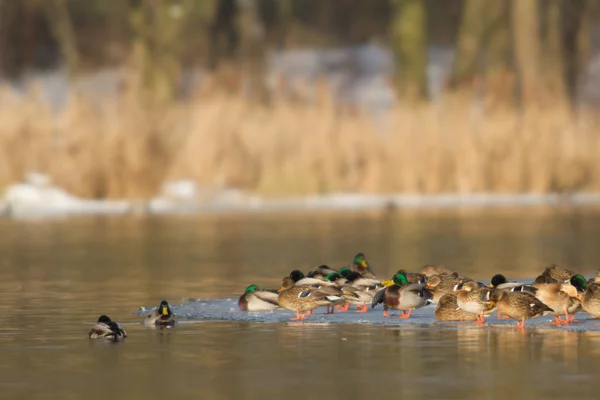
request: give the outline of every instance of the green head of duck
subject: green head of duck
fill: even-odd
[[[251,284],[253,285],[250,285],[245,289],[244,294],[245,295],[258,291],[259,289],[257,285]]]
[[[159,313],[164,316],[167,316],[171,314],[171,311],[167,301],[163,300],[160,304],[159,309]]]
[[[299,270],[294,270],[290,273],[289,277],[293,279],[294,282],[296,282],[300,280],[305,278],[305,277],[304,273]]]
[[[497,274],[493,276],[490,283],[490,287],[496,287],[499,285],[507,283],[508,281],[504,275],[501,274]]]
[[[328,281],[333,282],[343,277],[340,274],[336,273],[330,273],[324,278]]]
[[[587,280],[582,275],[576,274],[571,277],[570,280],[571,285],[575,287],[576,288],[578,292],[584,292],[587,290],[588,284]]]
[[[406,275],[402,273],[396,273],[393,277],[393,283],[399,286],[404,286],[408,284],[408,281]]]

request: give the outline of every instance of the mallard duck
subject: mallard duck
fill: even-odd
[[[368,263],[364,254],[363,253],[359,253],[355,255],[355,256],[351,265],[351,270],[360,273],[363,277],[368,278],[375,278],[375,274],[369,263]]]
[[[457,303],[460,308],[465,311],[470,312],[479,316],[476,321],[480,324],[484,323],[485,316],[490,314],[496,310],[495,303],[492,298],[492,294],[494,290],[475,281],[463,281],[455,287],[457,299]]]
[[[424,275],[428,278],[435,275],[441,275],[448,274],[448,275],[453,273],[454,272],[450,270],[441,265],[425,265],[417,272],[420,274]]]
[[[426,279],[426,275],[425,275],[421,273],[413,273],[407,272],[403,269],[401,269],[397,271],[397,272],[405,275],[409,283],[418,283],[425,284]]]
[[[490,282],[489,287],[494,288],[500,290],[511,292],[527,292],[535,296],[537,289],[536,287],[522,283],[516,282],[509,282],[504,275],[500,274],[495,274],[492,278]],[[510,317],[501,315],[501,311],[498,311],[498,319],[505,319]]]
[[[150,312],[146,318],[144,323],[148,325],[167,326],[171,326],[176,324],[176,321],[168,303],[166,300],[162,300],[158,308]]]
[[[367,278],[361,275],[357,272],[352,271],[346,275],[346,278],[342,278],[336,281],[336,286],[340,287],[344,293],[353,294],[347,298],[348,302],[342,310],[347,312],[350,303],[357,305],[356,312],[368,312],[367,303],[371,303],[373,298],[377,291],[383,287],[380,281],[371,278]],[[328,277],[335,274],[330,274]]]
[[[428,278],[425,283],[425,288],[433,294],[432,303],[438,303],[442,296],[446,294],[451,294],[456,295],[454,292],[454,287],[459,284],[463,281],[461,280],[456,272],[451,274],[433,275]]]
[[[572,271],[568,270],[558,267],[556,264],[552,264],[543,271],[541,275],[549,277],[559,282],[568,282],[571,277],[576,274]]]
[[[511,292],[499,290],[494,295],[498,310],[512,318],[520,321],[516,325],[517,328],[524,329],[525,324],[525,320],[535,318],[552,313],[553,310],[534,296],[527,292]]]
[[[120,324],[116,322],[111,320],[108,316],[104,315],[99,317],[97,322],[92,328],[89,332],[89,339],[104,339],[108,340],[117,341],[121,340],[127,337],[127,334],[125,330],[121,328]]]
[[[335,270],[326,265],[322,265],[318,267],[313,271],[312,271],[307,274],[307,277],[312,278],[324,278],[328,275],[332,274],[336,274],[339,272]]]
[[[536,286],[537,290],[535,296],[554,311],[551,315],[555,315],[556,320],[551,324],[556,325],[568,325],[569,323],[574,321],[574,315],[571,319],[569,314],[575,314],[581,307],[581,303],[577,297],[577,289],[570,284],[553,283],[543,284],[538,283]],[[565,313],[565,321],[560,316]]]
[[[434,314],[435,318],[439,321],[474,321],[478,319],[478,316],[475,314],[467,312],[463,310],[458,307],[456,295],[452,293],[449,293],[442,295],[437,304]]]
[[[296,312],[296,317],[289,320],[303,320],[308,312],[312,313],[313,309],[326,305],[328,306],[337,304],[344,301],[343,296],[333,295],[324,291],[322,286],[320,289],[317,285],[303,285],[301,286],[295,285],[293,279],[289,277],[285,277],[282,282],[282,286],[278,291],[278,302],[280,306],[289,310]],[[328,289],[334,288],[324,287]]]
[[[577,288],[578,292],[578,298],[580,299],[583,310],[597,319],[600,317],[600,277],[598,276],[587,281],[582,275],[576,274],[570,278],[570,284]]]
[[[394,285],[388,286],[378,291],[374,296],[371,304],[372,308],[381,303],[383,304],[383,314],[386,318],[390,316],[387,312],[388,309],[402,310],[402,315],[398,318],[409,318],[414,309],[423,307],[431,303],[432,294],[419,283],[408,283],[406,276],[402,274],[394,274]]]
[[[255,284],[248,286],[243,294],[239,297],[238,304],[240,311],[273,310],[279,308],[278,299],[278,294],[270,291],[262,290]]]
[[[293,270],[288,276],[293,280],[296,285],[303,285],[322,284],[325,282],[327,285],[332,283],[326,282],[325,278],[317,277],[306,277],[302,271],[298,270]]]

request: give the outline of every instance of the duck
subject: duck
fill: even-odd
[[[571,277],[570,282],[578,291],[578,297],[581,302],[582,309],[589,314],[593,316],[597,319],[600,317],[600,273],[596,277],[586,281],[586,280],[582,275],[576,274]]]
[[[440,275],[451,274],[454,272],[441,265],[425,265],[417,272],[420,274],[424,275],[428,278],[435,275]]]
[[[309,277],[305,276],[303,272],[299,270],[293,270],[288,276],[293,280],[296,285],[306,285],[321,284],[332,285],[332,283],[326,281],[324,277],[323,278],[319,277]]]
[[[401,269],[397,271],[397,273],[404,274],[406,277],[408,282],[411,283],[418,283],[425,284],[426,279],[426,275],[417,272],[417,273],[406,272],[404,269]]]
[[[114,341],[118,341],[123,339],[127,337],[126,331],[121,327],[119,323],[112,321],[109,317],[105,315],[101,315],[98,319],[96,324],[91,328],[88,335],[90,339],[102,339]]]
[[[442,295],[437,304],[434,314],[435,318],[439,321],[476,321],[478,317],[476,314],[470,313],[463,310],[458,307],[456,294],[451,293],[447,293]]]
[[[355,255],[355,256],[351,265],[351,270],[357,272],[366,278],[375,278],[375,273],[366,259],[364,253],[359,253]]]
[[[306,315],[312,314],[312,310],[325,305],[329,306],[338,304],[345,301],[343,297],[335,294],[327,293],[323,288],[318,285],[295,285],[292,277],[285,277],[282,282],[282,286],[278,291],[278,302],[280,307],[296,312],[296,317],[289,320],[304,320]]]
[[[315,270],[308,273],[306,277],[313,278],[324,278],[329,275],[332,274],[338,274],[338,271],[335,270],[326,265],[320,265],[320,266],[315,269]]]
[[[355,312],[368,312],[367,303],[371,303],[374,296],[377,292],[380,289],[385,286],[378,280],[364,277],[357,272],[352,271],[346,275],[346,278],[342,278],[336,282],[344,281],[343,284],[336,285],[341,288],[344,293],[352,294],[347,298],[348,302],[342,310],[347,312],[350,303],[357,305]]]
[[[423,307],[431,303],[432,295],[421,283],[409,283],[405,275],[400,273],[396,273],[393,278],[395,284],[380,289],[374,296],[370,307],[373,308],[378,304],[383,304],[383,314],[386,318],[391,316],[387,313],[387,309],[394,309],[403,311],[399,318],[410,318],[414,309]]]
[[[555,311],[549,307],[533,295],[527,292],[514,292],[499,290],[494,295],[496,304],[499,311],[513,319],[518,320],[516,327],[518,329],[524,329],[526,320],[548,315]]]
[[[162,300],[158,308],[150,312],[147,316],[144,323],[147,325],[166,326],[172,326],[176,324],[176,321],[168,303],[166,300]]]
[[[578,293],[576,288],[570,284],[554,283],[537,283],[535,287],[537,288],[535,295],[537,298],[553,310],[552,315],[557,319],[551,324],[556,325],[569,325],[570,322],[574,322],[574,314],[580,310],[581,308],[581,302],[577,297]],[[565,316],[565,321],[560,317],[563,313]],[[571,318],[569,314],[573,314],[573,318]]]
[[[489,287],[494,288],[500,290],[511,292],[527,292],[535,296],[537,289],[536,287],[522,283],[513,281],[514,282],[509,282],[504,275],[500,274],[495,274],[492,278],[490,282]],[[502,315],[499,310],[497,317],[500,319],[506,319],[510,317]]]
[[[278,299],[278,293],[269,291],[261,290],[256,284],[250,284],[245,290],[238,300],[238,306],[241,311],[250,311],[273,310],[279,308]]]
[[[552,264],[543,271],[541,275],[549,277],[559,282],[568,282],[571,277],[576,273],[566,269],[560,268],[557,264]]]
[[[479,316],[475,321],[479,324],[483,324],[486,315],[489,315],[496,310],[495,303],[492,298],[493,289],[479,283],[480,282],[469,280],[471,281],[463,281],[457,285],[454,289],[457,293],[457,303],[460,308],[465,311],[470,312]]]
[[[454,294],[454,287],[462,282],[461,278],[458,275],[458,273],[452,273],[450,274],[432,275],[426,279],[425,288],[433,294],[432,303],[438,303],[442,296],[446,294]]]

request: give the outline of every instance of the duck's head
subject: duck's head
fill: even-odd
[[[400,272],[395,274],[394,275],[392,279],[394,283],[395,284],[399,286],[404,286],[408,284],[408,281],[406,275]]]
[[[290,273],[289,277],[294,281],[292,282],[296,282],[300,280],[305,278],[305,277],[304,273],[299,270],[294,270]]]
[[[438,303],[440,304],[440,307],[446,305],[452,304],[456,304],[457,300],[456,301],[456,296],[452,294],[445,294],[439,299]]]
[[[345,276],[346,280],[350,283],[358,279],[362,278],[362,276],[359,272],[353,271],[350,272],[350,273]]]
[[[339,270],[339,273],[342,277],[347,278],[350,273],[352,272],[350,268],[348,267],[344,267]]]
[[[326,280],[332,282],[337,280],[343,277],[340,274],[336,273],[331,273],[326,276],[325,277]]]
[[[253,284],[251,285],[249,285],[245,290],[244,295],[246,295],[260,290],[258,286]]]
[[[365,255],[363,253],[359,253],[354,257],[353,262],[354,269],[362,274],[363,274],[368,271],[372,274],[374,274],[374,273],[366,259]]]
[[[508,282],[504,275],[500,274],[497,274],[493,276],[489,285],[489,287],[497,287],[497,286]]]
[[[98,319],[98,323],[110,324],[112,321],[109,317],[105,315],[101,315]]]
[[[171,310],[167,301],[166,300],[162,300],[160,304],[158,310],[160,315],[163,316],[167,316],[171,315]]]
[[[428,279],[426,280],[425,285],[426,288],[430,288],[438,286],[442,281],[441,277],[438,275],[433,275]]]
[[[581,293],[585,292],[587,290],[588,284],[587,280],[581,275],[579,274],[574,274],[570,279],[570,284],[576,288],[578,293],[578,297],[581,297]]]
[[[280,289],[276,292],[280,293],[285,290],[294,286],[295,281],[290,277],[285,277],[284,279],[283,277],[282,285]]]

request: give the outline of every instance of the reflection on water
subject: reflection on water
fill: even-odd
[[[399,268],[415,269],[426,263],[443,263],[475,278],[488,279],[494,272],[504,271],[508,278],[531,277],[548,263],[556,262],[590,275],[600,266],[600,213],[591,210],[571,212],[532,211],[518,212],[481,210],[476,212],[448,213],[345,214],[124,218],[91,218],[26,221],[0,220],[0,267],[0,349],[4,357],[0,367],[0,397],[15,398],[104,399],[107,389],[121,397],[176,398],[201,395],[206,398],[306,398],[310,392],[321,397],[365,397],[498,398],[506,396],[552,398],[596,398],[591,382],[600,374],[596,361],[600,354],[600,332],[568,332],[560,330],[529,330],[522,332],[499,328],[447,325],[377,326],[362,324],[316,326],[299,324],[187,321],[172,329],[157,330],[144,327],[136,313],[140,305],[157,304],[163,298],[178,302],[185,298],[235,297],[251,282],[274,288],[292,268],[305,269],[324,263],[338,267],[349,262],[355,253],[363,250],[380,276],[388,276]],[[103,312],[125,325],[130,337],[122,344],[93,343],[85,336],[93,321]]]

